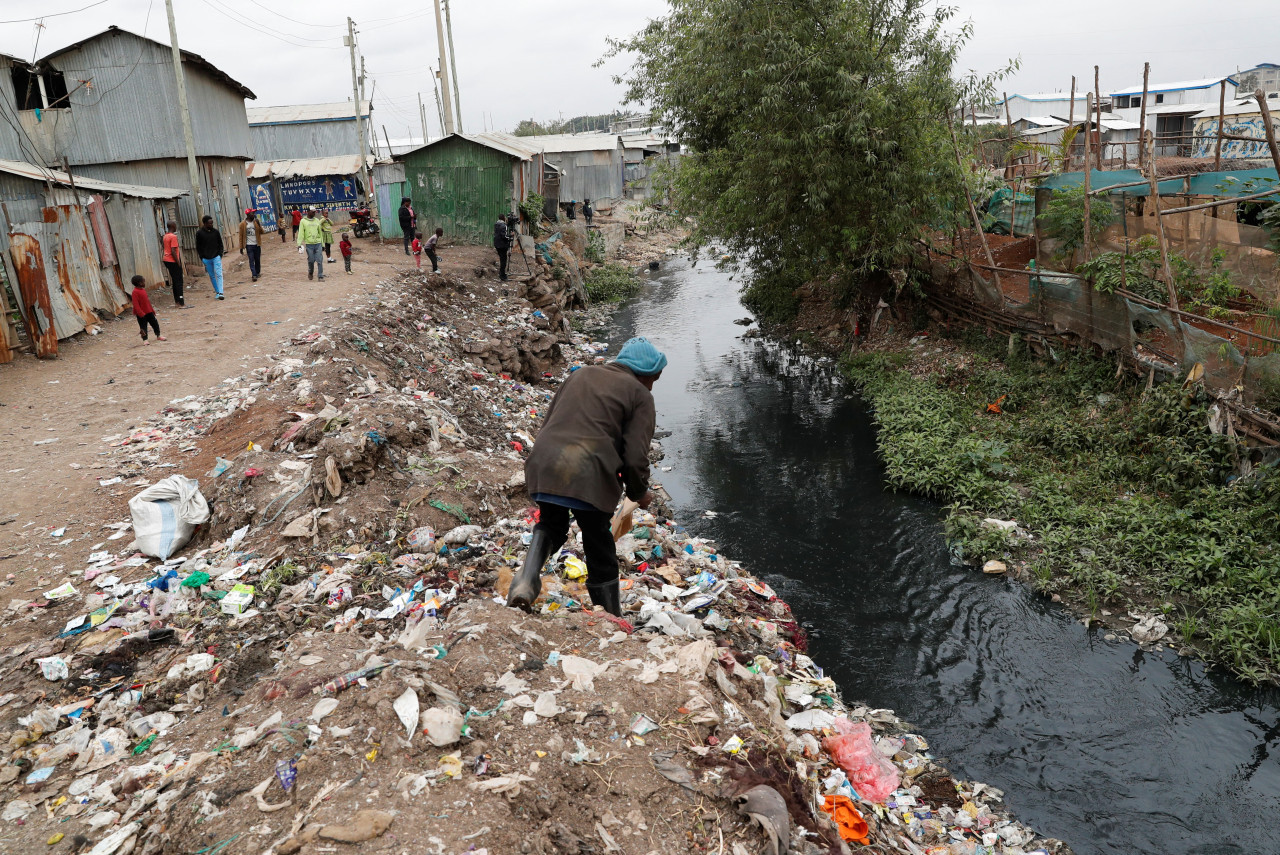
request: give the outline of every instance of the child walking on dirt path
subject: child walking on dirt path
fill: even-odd
[[[428,257],[432,263],[432,273],[439,273],[439,265],[437,252],[439,239],[443,236],[443,229],[438,227],[428,240],[425,246],[425,250]]]
[[[321,226],[323,238],[325,256],[328,263],[334,263],[331,253],[331,249],[333,242],[333,229],[334,225],[330,217],[330,210],[324,209],[321,213]]]
[[[145,284],[145,278],[140,275],[134,275],[131,280],[133,287],[131,297],[134,314],[138,322],[143,343],[149,345],[148,336],[148,326],[154,329],[158,342],[167,340],[161,333],[156,314],[147,294]]]
[[[345,271],[349,276],[352,272],[351,267],[352,262],[353,246],[350,240],[348,232],[342,232],[339,247],[344,263]]]
[[[411,245],[413,256],[418,270],[421,270],[421,260],[423,245],[421,232],[416,232]]]

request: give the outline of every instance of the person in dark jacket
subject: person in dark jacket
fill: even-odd
[[[592,225],[594,210],[590,198],[585,198],[583,203],[582,212],[588,228]]]
[[[508,253],[511,244],[511,238],[505,216],[500,213],[494,227],[494,237],[493,244],[499,259],[499,277],[502,282],[508,279],[507,273]]]
[[[612,614],[621,616],[621,600],[616,553],[609,522],[622,493],[647,509],[652,499],[648,453],[655,429],[655,407],[651,390],[667,363],[667,357],[642,336],[627,341],[613,364],[582,367],[570,375],[553,399],[525,467],[526,486],[541,514],[520,572],[512,581],[506,603],[530,611],[541,590],[540,574],[548,557],[558,551],[567,540],[571,514],[580,527],[588,572],[587,587],[592,603]]]
[[[222,256],[225,250],[221,234],[215,227],[211,216],[206,215],[202,219],[202,225],[196,232],[196,251],[202,261],[212,283],[216,300],[223,300],[223,279]]]
[[[406,255],[411,255],[410,245],[416,231],[416,215],[412,207],[410,198],[404,197],[398,212],[398,222],[404,238],[404,249]]]

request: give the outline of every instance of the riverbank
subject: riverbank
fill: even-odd
[[[401,271],[364,296],[293,333],[279,351],[204,393],[189,394],[128,433],[104,437],[95,450],[97,482],[71,525],[26,509],[6,534],[10,604],[0,625],[4,754],[0,838],[6,851],[90,847],[98,855],[132,852],[322,852],[360,844],[416,852],[745,851],[842,852],[841,834],[820,808],[827,795],[847,796],[863,812],[871,851],[1067,852],[1008,818],[996,789],[954,779],[930,753],[927,740],[888,711],[847,705],[806,651],[806,638],[788,607],[764,584],[664,514],[636,516],[636,531],[620,543],[629,606],[625,624],[588,609],[574,560],[564,555],[549,569],[539,613],[530,617],[502,606],[502,595],[533,521],[521,486],[522,463],[556,384],[573,366],[605,358],[603,348],[569,329],[576,280],[535,259],[533,276],[499,284],[486,266],[467,278]],[[161,564],[130,547],[126,501],[143,487],[174,474],[198,478],[213,517],[173,560]],[[853,787],[821,746],[840,716],[865,728],[879,772]]]
[[[942,324],[908,303],[883,317],[876,334],[855,344],[827,302],[808,294],[795,327],[787,330],[821,351],[843,354],[844,371],[871,404],[879,430],[879,453],[891,485],[950,504],[945,523],[954,559],[991,573],[1008,573],[1072,608],[1086,624],[1100,625],[1107,641],[1130,639],[1154,649],[1166,644],[1184,655],[1201,656],[1254,683],[1275,683],[1280,672],[1280,584],[1280,527],[1274,510],[1280,487],[1273,465],[1241,465],[1244,451],[1198,384],[1167,384],[1148,389],[1105,358],[1068,350],[1031,354],[1023,340]]]

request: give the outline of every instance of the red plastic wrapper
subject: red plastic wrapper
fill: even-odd
[[[823,740],[823,746],[845,772],[852,786],[862,798],[880,804],[899,787],[900,777],[897,768],[879,752],[872,739],[870,725],[864,722],[852,723],[844,716],[835,719],[837,735]]]

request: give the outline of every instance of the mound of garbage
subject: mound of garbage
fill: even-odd
[[[952,778],[931,754],[928,741],[888,711],[847,704],[807,651],[806,636],[787,604],[713,544],[688,534],[660,501],[654,512],[636,510],[616,548],[622,564],[624,618],[590,610],[580,543],[574,536],[549,563],[533,615],[507,608],[503,598],[537,517],[523,491],[523,463],[558,381],[575,367],[605,358],[606,346],[572,332],[564,314],[575,298],[571,283],[542,272],[510,287],[410,272],[383,283],[376,298],[329,314],[332,322],[296,335],[270,364],[169,406],[144,429],[111,440],[121,480],[104,479],[104,528],[83,533],[83,562],[54,571],[34,598],[12,591],[3,629],[31,639],[0,652],[0,849],[120,855],[344,852],[364,846],[413,853],[827,853],[859,850],[936,855],[1067,853],[1009,817],[998,790]],[[133,499],[122,520],[107,491],[123,484]]]

